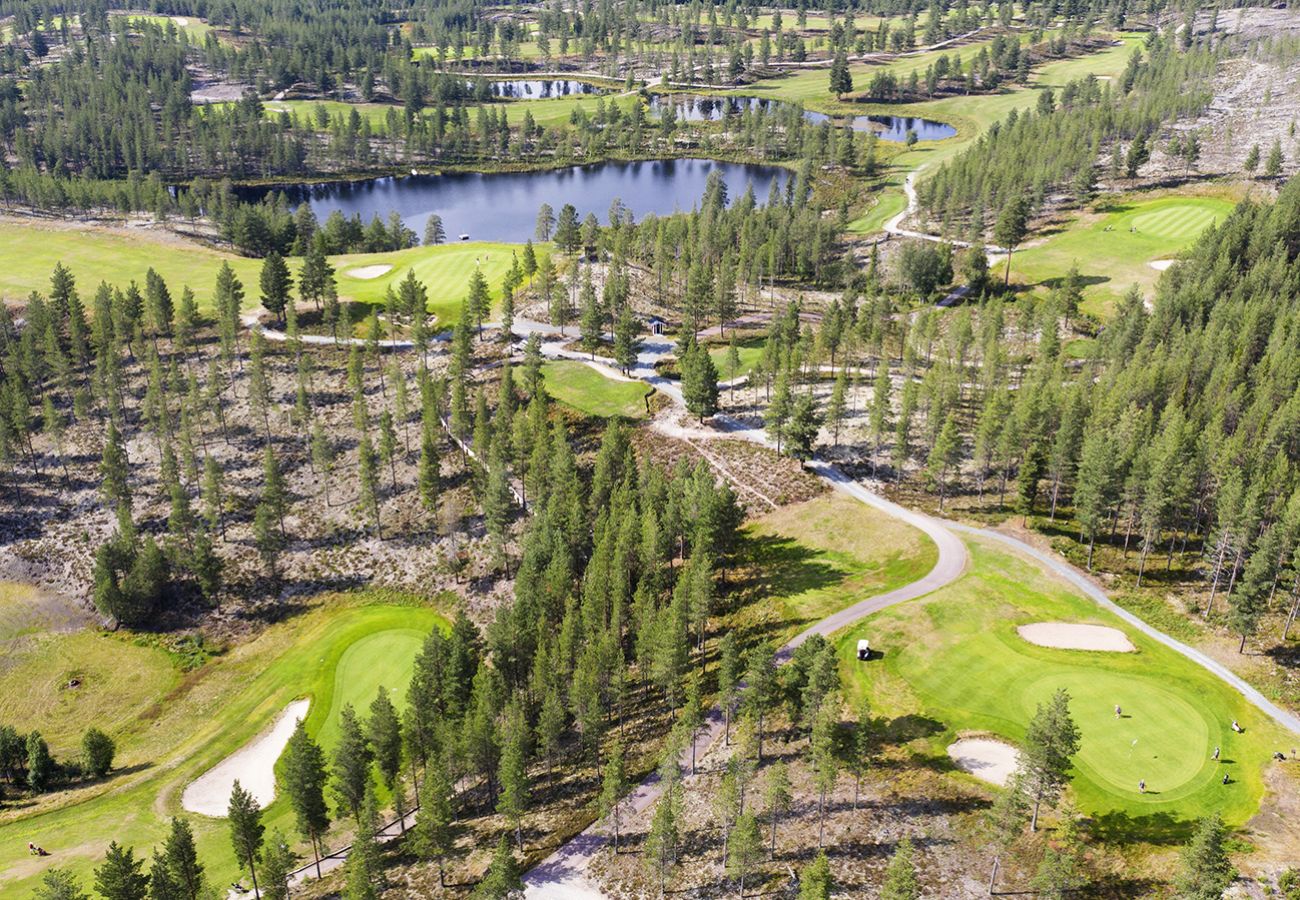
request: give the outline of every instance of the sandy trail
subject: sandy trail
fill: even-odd
[[[963,738],[950,745],[947,749],[948,754],[958,768],[984,781],[999,786],[1006,786],[1018,764],[1018,752],[1014,747],[1000,741],[984,738]]]
[[[215,817],[226,817],[233,782],[236,780],[255,797],[261,807],[266,807],[275,798],[275,783],[274,766],[296,728],[298,720],[306,716],[310,700],[302,699],[289,704],[271,727],[187,786],[182,795],[182,806],[189,811]]]
[[[1017,628],[1018,634],[1028,642],[1041,646],[1059,649],[1111,652],[1135,652],[1136,648],[1125,634],[1118,629],[1106,626],[1055,622],[1044,622],[1024,625]]]

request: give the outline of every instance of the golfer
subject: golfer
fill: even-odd
[[[1140,793],[1145,793],[1146,787],[1145,780],[1139,780],[1139,789]]]
[[[1216,761],[1220,758],[1220,746],[1215,746],[1212,756],[1212,759]]]
[[[1114,708],[1114,714],[1117,719],[1121,718],[1122,712],[1120,704],[1116,704]]]

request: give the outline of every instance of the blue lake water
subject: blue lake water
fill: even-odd
[[[761,109],[771,112],[777,108],[779,101],[751,96],[659,95],[653,95],[648,106],[653,114],[660,114],[671,104],[680,120],[693,122],[718,120],[728,114],[737,115],[746,110]],[[882,140],[905,142],[908,130],[915,131],[919,140],[941,140],[955,135],[958,129],[946,123],[914,117],[875,114],[852,117],[832,117],[814,111],[805,111],[804,116],[809,122],[818,123],[829,121],[836,125],[852,127],[856,131],[874,130]]]
[[[408,226],[421,235],[429,214],[439,214],[450,241],[465,233],[472,240],[520,242],[533,237],[537,213],[544,202],[557,213],[565,203],[573,203],[581,219],[591,212],[604,224],[614,200],[619,200],[639,220],[648,214],[665,215],[694,208],[702,198],[710,172],[719,171],[724,176],[731,199],[741,196],[750,184],[760,204],[765,201],[774,180],[782,190],[790,173],[780,167],[719,162],[703,158],[633,162],[610,162],[530,173],[459,173],[379,178],[356,182],[275,186],[293,206],[307,201],[321,222],[336,209],[349,217],[358,213],[366,223],[375,215],[385,218],[395,210]],[[237,195],[246,200],[259,200],[273,188],[237,188]]]

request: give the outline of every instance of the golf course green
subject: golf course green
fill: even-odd
[[[0,896],[24,897],[49,866],[66,867],[87,881],[111,839],[145,854],[161,842],[173,814],[190,818],[211,885],[224,885],[236,880],[240,872],[230,852],[226,821],[183,812],[179,800],[185,786],[257,736],[296,698],[311,699],[306,724],[328,754],[337,742],[339,713],[350,702],[364,718],[379,686],[384,685],[401,710],[416,653],[431,628],[447,628],[447,620],[427,603],[412,601],[407,605],[383,597],[370,602],[364,595],[340,598],[272,626],[260,636],[179,680],[156,675],[158,692],[148,710],[125,709],[119,717],[109,708],[100,724],[119,741],[118,770],[103,781],[58,794],[44,811],[7,810],[0,814]],[[289,804],[279,796],[263,813],[268,832],[279,829],[296,841]],[[26,855],[28,840],[47,848],[52,856],[39,859]],[[100,641],[120,643],[114,636],[81,632]],[[29,720],[26,727],[40,727],[39,721]]]
[[[949,766],[945,748],[956,736],[985,733],[1018,743],[1038,705],[1062,687],[1070,693],[1071,713],[1082,735],[1071,782],[1074,800],[1108,840],[1167,840],[1181,836],[1190,821],[1216,811],[1232,824],[1242,824],[1257,811],[1264,789],[1263,775],[1274,750],[1290,746],[1277,726],[1224,683],[1172,650],[1135,631],[1029,561],[978,539],[971,539],[971,566],[961,579],[922,600],[888,609],[845,633],[839,642],[844,676],[851,694],[869,693],[875,709],[887,718],[918,717],[929,724],[925,740],[936,761]],[[1039,622],[1089,623],[1122,629],[1137,650],[1131,653],[1055,649],[1030,643],[1017,634],[1017,626]],[[857,663],[854,652],[857,639],[867,637],[884,658],[872,663]],[[1243,734],[1230,730],[1234,720],[1243,725]],[[1215,747],[1221,748],[1220,760],[1211,759]]]
[[[1136,196],[1109,202],[1095,213],[1083,213],[1042,242],[1013,254],[1011,280],[1037,286],[1063,277],[1074,264],[1085,282],[1083,310],[1104,318],[1130,287],[1137,285],[1148,298],[1161,272],[1160,261],[1172,259],[1191,245],[1204,230],[1225,219],[1234,206],[1229,199],[1217,197],[1162,196],[1153,198]]]
[[[209,309],[218,271],[223,261],[229,262],[245,287],[245,309],[258,308],[261,260],[225,253],[177,236],[138,229],[72,229],[0,220],[0,245],[4,248],[0,273],[0,300],[21,301],[33,291],[48,292],[50,273],[60,261],[72,271],[84,302],[89,306],[100,281],[123,287],[133,280],[142,285],[148,268],[154,268],[178,297],[183,286],[192,288],[201,308]],[[329,258],[335,269],[340,299],[381,304],[390,285],[395,289],[411,270],[428,291],[429,307],[439,327],[448,327],[458,319],[473,269],[481,269],[495,298],[515,252],[522,248],[512,244],[481,242],[459,242],[384,253],[339,255]],[[297,273],[301,260],[289,259],[290,272]]]

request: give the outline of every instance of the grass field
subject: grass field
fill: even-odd
[[[735,377],[747,376],[758,365],[761,359],[764,341],[759,338],[737,342],[737,352],[740,362],[739,367],[734,374],[729,370],[728,363],[729,347],[726,345],[716,346],[709,350],[709,354],[719,374],[720,379],[725,381]]]
[[[1205,229],[1224,219],[1234,206],[1229,200],[1217,197],[1168,196],[1151,199],[1130,198],[1107,202],[1100,215],[1087,213],[1075,217],[1042,243],[1014,255],[1011,272],[1013,280],[1036,286],[1062,277],[1076,264],[1086,284],[1083,310],[1104,319],[1126,291],[1135,284],[1149,298],[1161,272],[1150,265],[1152,261],[1172,258],[1192,244]]]
[[[620,381],[607,377],[584,363],[572,360],[553,360],[545,362],[543,369],[546,392],[555,400],[586,414],[606,418],[642,419],[647,416],[646,399],[653,390],[640,381]]]
[[[1018,742],[1037,705],[1061,687],[1071,692],[1071,712],[1083,736],[1073,772],[1073,793],[1083,813],[1093,817],[1099,834],[1109,840],[1180,840],[1189,821],[1215,811],[1239,825],[1256,812],[1263,792],[1263,773],[1273,749],[1290,745],[1272,723],[1225,684],[1171,650],[1134,631],[1064,584],[1047,577],[1033,564],[990,543],[971,540],[971,568],[962,579],[923,600],[887,610],[845,633],[839,641],[844,676],[853,693],[869,691],[876,709],[888,717],[919,716],[930,723],[929,751],[940,765],[947,765],[945,746],[962,731],[988,732]],[[1086,622],[1122,628],[1139,651],[1134,653],[1099,653],[1043,648],[1020,639],[1016,626],[1041,621]],[[883,651],[883,661],[858,664],[852,650],[861,636]],[[1228,726],[1237,719],[1245,733],[1235,735]],[[1211,761],[1213,747],[1222,747],[1221,761]],[[1114,718],[1114,705],[1123,706],[1124,718]],[[1140,778],[1149,786],[1145,795],[1137,790]],[[1232,783],[1220,783],[1226,771]]]
[[[755,520],[747,527],[738,568],[757,572],[755,581],[745,583],[734,621],[728,625],[741,633],[756,633],[778,646],[817,620],[867,597],[893,589],[922,577],[936,564],[937,548],[920,532],[856,500],[834,492],[808,501],[783,507]],[[757,602],[744,602],[750,588],[756,593]]]
[[[213,30],[210,25],[197,18],[188,16],[136,15],[130,15],[130,22],[145,22],[165,28],[169,21],[179,30],[185,32],[192,43],[203,44],[207,34]]]
[[[157,702],[139,714],[127,708],[104,714],[102,724],[119,742],[119,772],[101,783],[81,788],[54,799],[64,805],[38,814],[9,811],[0,816],[0,896],[25,896],[49,865],[64,866],[86,879],[113,838],[146,853],[162,839],[170,816],[182,813],[179,799],[184,786],[251,739],[298,696],[312,699],[306,725],[328,751],[336,743],[338,713],[350,701],[364,714],[379,684],[387,686],[400,707],[416,650],[429,629],[446,626],[446,620],[426,605],[367,604],[346,600],[293,617],[175,683],[175,678],[156,671],[150,687]],[[225,821],[190,815],[211,885],[222,887],[237,878]],[[266,826],[293,835],[292,813],[281,797],[264,812]],[[33,859],[24,850],[29,839],[51,851],[51,858]],[[118,644],[113,636],[87,633],[89,639]]]
[[[0,224],[0,300],[23,300],[33,291],[48,291],[50,271],[60,260],[74,273],[83,300],[89,305],[99,281],[124,287],[132,279],[142,284],[150,266],[162,276],[176,297],[186,284],[194,290],[201,307],[209,306],[217,272],[222,262],[228,260],[245,286],[247,309],[258,306],[258,279],[262,261],[220,252],[190,241],[142,230],[57,228],[8,220]],[[427,288],[430,308],[442,326],[456,322],[474,266],[481,266],[495,298],[510,264],[515,245],[483,242],[460,242],[429,247],[418,247],[392,253],[354,254],[332,257],[341,299],[369,303],[381,302],[388,286],[396,287],[411,267]],[[375,265],[391,265],[393,270],[377,278],[361,279],[347,275],[350,270]],[[295,273],[301,263],[293,258],[289,266]]]

